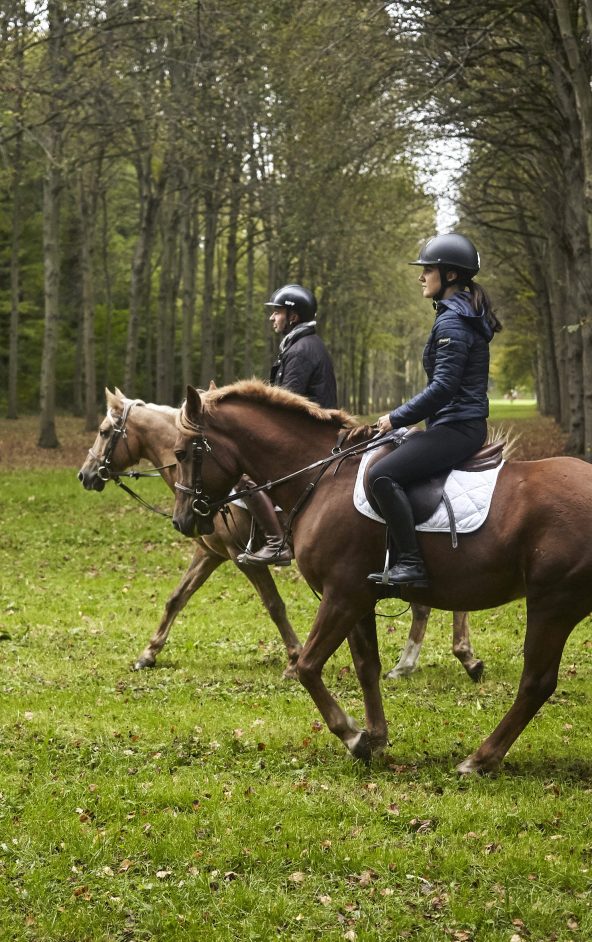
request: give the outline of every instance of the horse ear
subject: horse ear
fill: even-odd
[[[209,391],[217,389],[217,387],[215,381],[212,379],[210,382],[209,387]]]
[[[122,400],[125,399],[125,396],[118,387],[115,387],[115,392],[118,397]]]
[[[199,391],[189,384],[187,387],[187,394],[185,410],[188,418],[194,423],[198,423],[201,412],[201,401]]]
[[[117,409],[121,410],[122,406],[122,395],[117,389],[115,393],[110,391],[108,388],[105,388],[106,401],[108,409]]]

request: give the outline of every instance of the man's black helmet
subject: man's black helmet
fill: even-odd
[[[430,238],[420,251],[418,259],[408,264],[421,266],[432,265],[457,270],[468,273],[471,278],[477,274],[480,268],[480,261],[479,254],[471,241],[466,237],[457,233],[450,233]]]
[[[309,290],[297,284],[288,284],[274,291],[269,301],[265,303],[265,307],[279,308],[286,307],[289,311],[293,310],[298,314],[301,321],[304,322],[313,320],[316,314],[317,308],[317,303],[314,294]]]

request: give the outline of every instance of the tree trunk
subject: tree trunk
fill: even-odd
[[[103,284],[106,314],[105,321],[105,331],[103,355],[103,373],[102,386],[106,387],[110,381],[109,373],[110,369],[111,344],[112,334],[113,302],[112,284],[109,254],[109,238],[108,209],[105,189],[101,191],[102,214],[101,252],[102,258]]]
[[[82,312],[82,360],[84,367],[84,405],[85,431],[92,431],[96,428],[97,418],[96,350],[95,341],[95,310],[94,287],[94,241],[96,194],[88,193],[83,171],[79,173],[78,190],[80,230],[80,261]]]
[[[241,197],[240,186],[240,166],[235,166],[231,181],[231,186],[226,260],[225,303],[224,334],[223,379],[225,384],[231,383],[236,379],[234,355],[234,345],[238,324],[243,322],[243,317],[237,315],[236,306],[238,223]]]
[[[15,141],[14,166],[12,177],[12,233],[10,257],[10,287],[11,305],[9,335],[9,367],[7,417],[12,420],[18,418],[18,374],[19,370],[18,347],[20,320],[20,240],[22,228],[21,207],[22,140],[22,132],[18,131]]]
[[[38,446],[45,448],[54,448],[59,446],[55,425],[55,373],[59,323],[59,238],[60,202],[62,185],[61,174],[59,167],[60,145],[60,131],[54,127],[49,132],[51,147],[48,154],[43,190],[43,241],[45,309],[44,334],[40,384],[40,428]]]
[[[204,253],[203,298],[201,320],[201,344],[200,385],[204,388],[208,388],[211,380],[215,380],[216,375],[215,360],[215,347],[213,314],[214,292],[214,276],[216,241],[218,218],[218,213],[214,195],[207,186],[204,198],[205,209],[204,214]]]
[[[184,193],[182,211],[181,269],[182,273],[182,346],[181,351],[182,381],[183,396],[187,385],[194,383],[193,368],[193,331],[196,303],[196,283],[198,232],[197,228],[198,222],[197,206],[194,206],[192,197],[187,187]]]
[[[243,351],[243,376],[248,378],[252,376],[254,372],[253,345],[254,303],[255,279],[255,250],[256,216],[255,205],[256,167],[254,154],[251,150],[249,166],[249,187],[247,197],[246,244],[246,293],[243,340],[244,344]]]
[[[175,305],[178,286],[176,268],[176,240],[178,224],[178,211],[176,189],[173,185],[169,190],[163,202],[162,223],[162,248],[157,328],[156,373],[156,394],[158,403],[173,404],[175,336]]]
[[[139,155],[135,163],[138,180],[139,196],[139,229],[132,264],[130,287],[129,315],[124,375],[124,387],[127,395],[134,395],[131,391],[135,389],[138,358],[140,321],[142,317],[146,318],[150,292],[150,259],[158,214],[166,177],[164,168],[155,186],[151,174],[151,151]]]

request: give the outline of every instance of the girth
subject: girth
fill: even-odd
[[[410,501],[416,524],[421,524],[430,518],[444,497],[444,485],[451,471],[455,470],[475,472],[485,471],[498,467],[502,460],[502,453],[506,443],[505,440],[499,440],[485,445],[464,462],[455,468],[446,470],[430,478],[407,485],[404,489]],[[396,447],[402,447],[410,434],[424,434],[420,429],[410,430],[402,440],[400,445],[390,442],[379,448],[369,460],[364,475],[364,488],[369,504],[376,513],[381,514],[380,509],[375,502],[368,483],[368,473],[374,463],[384,457]]]

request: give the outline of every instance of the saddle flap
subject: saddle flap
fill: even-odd
[[[404,488],[412,508],[416,524],[422,524],[431,517],[442,499],[445,483],[452,469],[448,469],[428,479],[409,484]],[[454,470],[474,472],[481,472],[499,467],[503,459],[503,450],[506,444],[506,440],[500,440],[485,445],[478,451]],[[381,512],[375,501],[368,484],[368,473],[373,464],[381,458],[386,456],[394,447],[404,447],[405,438],[400,443],[388,442],[382,447],[377,449],[374,455],[369,459],[364,475],[364,488],[369,504],[376,513],[381,516]],[[422,434],[421,429],[409,429],[409,434]]]
[[[406,486],[405,490],[411,505],[416,523],[421,523],[429,519],[441,500],[444,487],[449,472],[445,471],[439,475]],[[369,504],[380,517],[382,512],[376,503],[368,483],[368,474],[370,469],[376,461],[386,456],[396,446],[392,443],[388,443],[376,450],[368,462],[364,474],[364,488]]]

